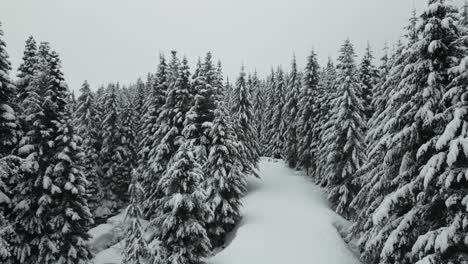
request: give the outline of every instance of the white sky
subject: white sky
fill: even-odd
[[[265,75],[273,65],[283,64],[287,70],[294,52],[300,66],[304,65],[305,59],[313,47],[318,54],[320,62],[324,63],[328,56],[336,57],[337,51],[345,38],[349,37],[355,45],[357,52],[361,53],[369,40],[378,57],[385,41],[393,44],[402,33],[414,5],[419,12],[426,4],[426,0],[146,0],[34,0],[0,0],[0,19],[2,23],[8,50],[15,71],[20,63],[26,38],[32,34],[38,41],[49,41],[51,45],[61,56],[64,73],[70,88],[78,90],[82,82],[87,79],[95,90],[99,85],[112,81],[119,81],[124,84],[134,82],[139,77],[145,77],[147,72],[156,70],[158,53],[176,50],[181,54],[186,54],[192,65],[209,50],[222,61],[225,73],[233,80],[236,76],[243,62],[249,71],[256,69],[260,75]],[[464,0],[453,0],[458,4]]]

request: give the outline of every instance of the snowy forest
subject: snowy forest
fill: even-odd
[[[345,37],[335,61],[331,56],[325,65],[320,65],[313,49],[307,58],[292,57],[290,66],[273,66],[268,77],[247,71],[240,65],[236,79],[227,79],[221,62],[210,51],[201,57],[192,70],[186,57],[175,51],[160,55],[154,70],[132,84],[111,83],[101,87],[91,87],[86,80],[76,93],[68,88],[59,55],[48,42],[30,37],[26,40],[21,66],[12,70],[4,33],[0,28],[0,264],[60,264],[115,263],[109,260],[99,261],[94,256],[111,245],[96,245],[96,230],[110,225],[112,217],[119,216],[120,224],[112,230],[112,244],[119,244],[119,257],[124,264],[177,264],[222,263],[211,258],[227,250],[242,234],[239,226],[244,220],[245,199],[253,191],[250,183],[266,181],[268,176],[262,173],[262,162],[283,163],[324,191],[329,206],[347,223],[335,229],[354,262],[342,258],[340,263],[387,264],[468,264],[468,3],[461,7],[444,0],[428,0],[425,10],[408,14],[408,21],[399,41],[377,49],[383,49],[381,58],[374,58],[374,47],[369,45],[362,56],[357,57],[352,40]],[[272,209],[279,218],[288,205],[278,205]],[[317,263],[312,255],[300,263]],[[298,68],[296,60],[306,61],[303,69]],[[251,244],[251,251],[262,245]],[[285,223],[284,230],[292,228]]]

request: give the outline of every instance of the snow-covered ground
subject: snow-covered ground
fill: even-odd
[[[283,264],[287,263],[296,264],[355,264],[359,263],[341,238],[336,227],[345,227],[348,223],[332,211],[327,204],[325,196],[320,188],[316,186],[298,172],[288,169],[282,161],[272,161],[263,159],[260,164],[260,179],[249,178],[248,194],[243,201],[243,219],[238,228],[231,235],[232,242],[222,251],[208,260],[208,264]],[[117,243],[123,220],[123,213],[108,219],[106,224],[100,225],[90,231],[93,237],[90,243],[96,254],[94,264],[119,264],[121,260],[120,252],[122,247],[122,243]]]
[[[335,226],[347,225],[346,221],[336,214],[328,207],[325,196],[320,188],[298,173],[288,169],[282,161],[271,161],[263,160],[260,164],[260,173],[261,179],[249,179],[249,194],[243,199],[243,220],[235,233],[232,242],[225,249],[209,260],[209,264],[283,264],[287,263],[300,264],[355,264],[359,262],[341,238]]]

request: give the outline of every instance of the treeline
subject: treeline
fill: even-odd
[[[468,173],[468,115],[468,55],[467,46],[468,4],[460,10],[446,0],[429,0],[427,7],[418,17],[414,11],[404,35],[391,52],[386,47],[379,66],[374,66],[372,53],[369,47],[358,64],[353,46],[348,39],[342,45],[336,65],[331,61],[323,68],[319,67],[314,52],[309,56],[305,70],[298,74],[294,59],[290,72],[286,74],[279,68],[266,79],[265,91],[259,92],[267,103],[258,113],[268,113],[254,123],[261,124],[262,155],[284,159],[291,167],[303,170],[327,190],[329,200],[336,211],[354,223],[346,238],[357,242],[363,263],[468,263]]]

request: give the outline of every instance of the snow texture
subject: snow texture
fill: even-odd
[[[302,264],[310,263],[319,264],[358,264],[359,262],[343,241],[335,226],[343,227],[345,221],[331,210],[321,189],[315,186],[305,178],[297,173],[287,168],[283,162],[268,161],[263,159],[260,164],[260,179],[249,178],[248,193],[243,202],[244,206],[242,210],[243,219],[235,232],[233,240],[227,248],[207,261],[210,264],[283,264],[287,263]]]

